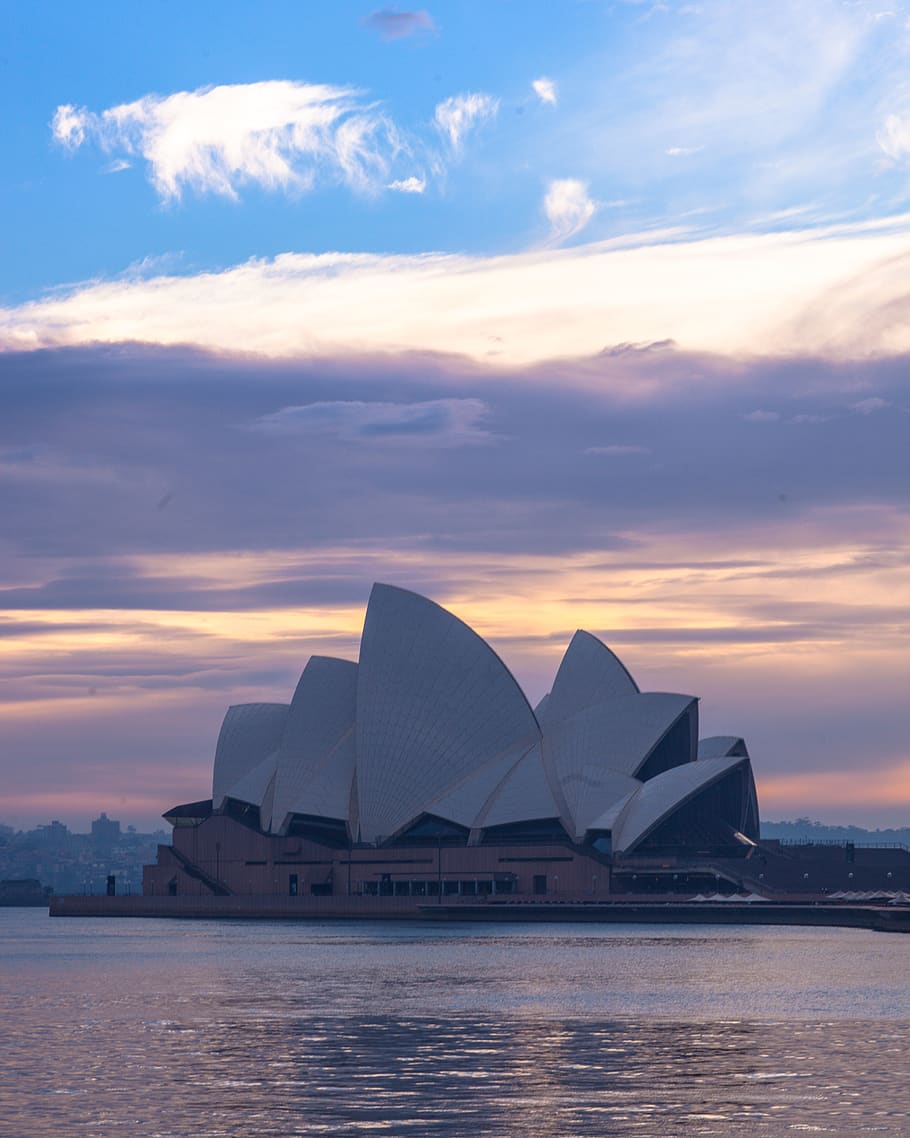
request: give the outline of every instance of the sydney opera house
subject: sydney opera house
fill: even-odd
[[[682,857],[689,867],[685,887],[692,892],[701,866],[705,881],[718,882],[717,864],[744,864],[756,848],[759,824],[754,782],[745,741],[733,735],[698,739],[698,700],[691,695],[642,691],[617,656],[592,634],[578,630],[565,652],[548,695],[534,708],[502,661],[480,636],[449,612],[413,592],[377,583],[368,601],[358,662],[319,656],[309,659],[289,703],[241,704],[228,708],[216,746],[211,799],[178,806],[164,815],[174,827],[173,846],[160,846],[158,864],[145,869],[146,895],[216,894],[385,897],[602,896],[659,881],[665,889]]]

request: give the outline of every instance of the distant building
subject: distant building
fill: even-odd
[[[50,889],[43,887],[38,879],[28,879],[8,879],[0,880],[0,906],[9,907],[47,906]]]
[[[101,812],[100,817],[91,822],[91,833],[93,842],[100,847],[111,847],[121,838],[121,826],[119,821],[108,818],[105,812]]]
[[[57,820],[52,820],[50,824],[38,826],[35,832],[40,842],[54,848],[60,848],[66,845],[71,835],[66,825]]]
[[[735,735],[698,740],[698,699],[689,695],[643,692],[618,658],[593,635],[579,630],[568,646],[550,692],[533,710],[507,667],[480,637],[452,614],[414,592],[375,584],[366,612],[359,662],[315,656],[307,663],[290,704],[262,703],[229,707],[216,747],[211,800],[178,806],[164,816],[174,825],[174,847],[160,847],[159,865],[145,868],[146,893],[346,893],[392,895],[607,893],[630,859],[681,855],[737,861],[752,855],[759,832],[758,807],[749,756],[744,741]]]

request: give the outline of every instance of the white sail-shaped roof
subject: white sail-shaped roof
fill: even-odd
[[[225,796],[260,808],[263,828],[268,829],[268,821],[271,815],[271,806],[276,768],[276,753],[272,752],[245,773],[227,789]]]
[[[351,839],[367,842],[422,839],[434,831],[420,820],[430,814],[467,829],[469,843],[554,834],[559,828],[522,825],[558,817],[569,836],[581,842],[607,830],[618,852],[632,848],[689,799],[742,762],[743,780],[732,779],[701,804],[718,812],[720,841],[731,823],[744,836],[758,836],[757,803],[746,746],[739,736],[716,736],[697,743],[697,700],[685,694],[641,692],[618,658],[593,635],[577,631],[564,656],[551,691],[533,712],[520,688],[494,651],[464,623],[431,601],[400,588],[376,584],[371,595],[363,630],[360,664],[324,657],[309,660],[290,704],[246,704],[229,708],[217,743],[213,781],[214,810],[232,810],[228,797],[258,808],[262,828],[284,834],[296,814],[293,833],[320,832],[321,819],[346,822]],[[663,834],[705,812],[681,815]],[[736,797],[742,788],[742,807],[737,815]],[[239,811],[251,823],[254,811]]]
[[[568,719],[548,726],[544,734],[544,761],[549,773],[563,786],[585,777],[587,768],[607,768],[631,777],[637,775],[659,743],[681,717],[688,714],[695,701],[694,697],[673,693],[649,693],[617,697],[585,708]]]
[[[313,656],[308,662],[298,683],[287,717],[287,722],[279,747],[272,827],[281,830],[291,813],[322,814],[314,807],[312,789],[315,778],[320,778],[320,796],[336,802],[343,798],[345,804],[343,812],[334,817],[347,818],[347,802],[352,772],[334,761],[333,754],[341,739],[353,729],[356,711],[357,665],[349,661],[329,657]],[[333,776],[342,784],[334,791],[331,786]]]
[[[537,742],[511,770],[493,794],[475,824],[478,828],[506,825],[534,819],[554,818],[560,816],[560,809],[555,799],[544,769],[540,742]]]
[[[396,833],[450,787],[512,745],[540,734],[537,722],[525,696],[501,660],[476,633],[446,610],[414,593],[387,585],[373,586],[363,630],[357,692],[357,786],[361,840],[370,841]]]
[[[469,828],[475,827],[478,819],[492,796],[528,749],[528,740],[521,740],[496,757],[476,769],[427,806],[425,811]]]
[[[217,809],[234,784],[277,749],[286,724],[289,709],[287,704],[266,703],[237,704],[229,707],[223,721],[216,747],[213,775],[213,803]]]
[[[356,754],[355,733],[353,724],[331,750],[324,755],[324,760],[309,778],[300,800],[300,808],[292,812],[333,819],[347,820],[352,816],[351,803]],[[277,807],[273,814],[273,830],[278,830],[287,821],[287,813],[280,817]],[[357,831],[352,829],[352,835]]]
[[[659,731],[652,726],[644,732],[637,721],[630,721],[626,714],[628,697],[584,709],[567,719],[547,727],[543,737],[543,762],[558,783],[563,824],[569,833],[581,837],[607,805],[637,789],[638,784],[632,775],[668,727],[662,720]]]
[[[621,814],[618,827],[614,827],[612,838],[614,851],[629,851],[644,839],[657,825],[691,799],[708,788],[739,765],[748,763],[748,757],[728,756],[701,760],[670,769],[643,784]]]
[[[605,810],[592,821],[589,827],[589,831],[605,831],[618,832],[618,828],[621,824],[622,816],[628,805],[634,798],[641,786],[636,780],[635,789],[615,801]]]
[[[635,694],[640,690],[623,664],[608,647],[588,632],[577,630],[562,659],[549,697],[541,711],[540,721],[545,728],[564,720],[589,706],[615,697]]]

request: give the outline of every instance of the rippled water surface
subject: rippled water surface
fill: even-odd
[[[0,1136],[104,1136],[372,1135],[567,1138],[601,1135],[857,1135],[910,1136],[910,937],[853,930],[682,926],[447,926],[400,924],[50,920],[44,910],[0,910]]]

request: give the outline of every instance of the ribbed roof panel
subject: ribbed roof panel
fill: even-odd
[[[297,812],[320,817],[350,821],[351,793],[355,770],[356,747],[355,742],[355,732],[353,724],[347,732],[325,756],[323,762],[314,770],[301,795],[301,807]],[[279,816],[277,808],[273,814],[273,830],[283,826],[287,814]]]
[[[577,630],[562,659],[551,691],[545,705],[541,710],[541,723],[546,728],[559,722],[594,704],[614,697],[636,694],[639,690],[636,683],[620,660],[605,644],[588,632]]]
[[[523,740],[478,768],[428,806],[425,811],[470,828],[475,826],[490,800],[528,749],[528,740]]]
[[[654,749],[678,719],[687,712],[694,697],[669,693],[643,693],[616,697],[585,708],[566,719],[552,723],[548,719],[543,738],[544,765],[552,783],[556,784],[564,805],[563,823],[569,832],[580,837],[613,802],[637,789],[636,775]]]
[[[355,718],[358,667],[356,663],[329,657],[314,656],[308,662],[297,685],[278,752],[278,764],[273,812],[274,828],[280,829],[290,813],[323,814],[314,805],[316,795],[312,788],[318,778],[320,786],[318,798],[336,804],[343,798],[345,802],[344,813],[330,816],[347,818],[347,800],[352,772],[345,763],[334,762],[333,755],[341,739],[352,731]]]
[[[216,810],[232,786],[278,747],[288,718],[289,705],[272,703],[251,703],[230,706],[225,716],[216,746],[213,774],[213,802]]]
[[[535,819],[559,817],[561,812],[551,790],[542,762],[541,743],[537,742],[511,770],[491,797],[487,806],[477,821],[477,826],[486,827],[505,825]]]
[[[262,760],[227,789],[224,796],[259,807],[262,814],[263,828],[267,828],[270,814],[276,767],[276,756],[274,752]]]
[[[363,841],[392,835],[476,769],[521,741],[540,737],[537,722],[525,696],[499,657],[473,630],[438,605],[414,593],[378,583],[372,591],[363,629],[357,695],[357,751],[360,830]]]

